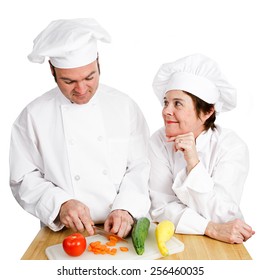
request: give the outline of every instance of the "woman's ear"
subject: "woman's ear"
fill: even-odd
[[[208,119],[215,111],[215,109],[213,105],[210,109],[211,110],[207,113],[208,115]]]
[[[215,111],[214,106],[212,106],[209,111],[205,113],[201,113],[200,119],[203,121],[204,124],[205,122],[209,117],[210,119],[210,117]]]

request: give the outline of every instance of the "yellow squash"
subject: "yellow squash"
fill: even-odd
[[[155,232],[157,244],[160,252],[163,256],[167,256],[168,254],[168,249],[166,245],[166,242],[173,236],[175,228],[174,224],[171,221],[167,220],[162,220],[157,226]]]

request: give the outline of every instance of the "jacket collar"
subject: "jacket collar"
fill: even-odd
[[[206,130],[208,131],[203,131],[196,139],[196,145],[197,151],[202,153],[206,151],[206,147],[208,146],[211,141],[211,136],[212,138],[213,130],[211,129]]]
[[[56,87],[56,89],[57,97],[61,105],[82,106],[80,107],[89,106],[91,104],[95,104],[97,101],[99,97],[100,93],[99,86],[96,92],[93,97],[92,97],[88,103],[80,105],[72,103],[68,98],[66,98],[59,88],[60,87]]]

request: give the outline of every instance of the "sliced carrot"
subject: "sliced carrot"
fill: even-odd
[[[110,246],[116,246],[116,242],[110,241],[105,243],[107,244],[105,245]]]
[[[114,249],[111,249],[111,255],[115,255],[117,253],[117,249],[116,248],[112,248]]]
[[[107,237],[109,238],[108,239],[111,241],[118,242],[119,240],[119,238],[115,237],[117,236],[111,235]]]
[[[96,242],[92,242],[90,243],[91,247],[95,247],[101,244],[101,242],[99,241],[94,241]]]
[[[120,248],[121,251],[126,252],[130,250],[126,247],[120,247]]]
[[[106,254],[115,255],[117,252],[117,248],[109,248],[116,246],[116,245],[119,240],[114,236],[109,236],[109,241],[104,244],[103,244],[99,241],[91,242],[88,246],[88,251],[89,251],[95,254]],[[120,247],[120,250],[124,252],[127,252],[129,249],[126,247]]]

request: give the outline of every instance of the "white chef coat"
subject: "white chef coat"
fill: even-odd
[[[87,104],[81,105],[73,104],[56,88],[46,93],[35,100],[24,109],[13,125],[10,150],[10,183],[13,194],[17,200],[24,209],[40,219],[43,223],[55,231],[61,229],[62,225],[55,221],[60,209],[61,204],[70,199],[78,199],[89,207],[92,219],[97,223],[102,223],[111,211],[117,209],[125,209],[136,218],[147,215],[150,207],[148,184],[150,165],[148,158],[149,131],[143,116],[137,105],[126,95],[105,85],[100,84],[97,91],[93,97]]]
[[[232,131],[218,126],[214,131],[210,129],[197,137],[196,142],[196,147],[200,161],[187,175],[186,168],[186,163],[182,151],[174,152],[172,143],[166,142],[165,132],[165,128],[162,128],[153,134],[151,138],[150,152],[151,168],[150,180],[151,214],[153,220],[160,221],[166,219],[173,221],[176,227],[176,233],[193,234],[204,234],[209,221],[220,223],[227,222],[236,218],[244,219],[239,206],[245,181],[248,173],[249,165],[249,157],[247,145]]]

